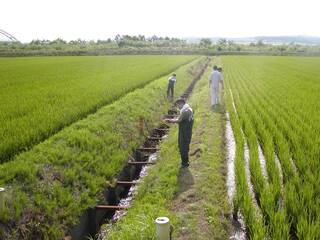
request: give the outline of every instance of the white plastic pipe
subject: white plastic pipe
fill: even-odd
[[[169,218],[165,217],[159,217],[155,220],[156,226],[156,232],[157,240],[170,240],[170,223]]]

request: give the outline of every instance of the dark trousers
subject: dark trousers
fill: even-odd
[[[179,130],[178,145],[181,157],[181,165],[184,166],[188,166],[189,164],[189,147],[191,140],[192,134],[193,120],[191,121],[184,121],[179,124]]]
[[[169,82],[167,89],[167,96],[169,99],[169,96],[172,100],[174,97],[174,83],[173,82]]]

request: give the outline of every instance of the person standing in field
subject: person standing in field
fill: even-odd
[[[218,67],[216,66],[213,67],[213,71],[211,74],[209,78],[209,85],[211,97],[211,105],[213,109],[220,101],[219,96],[219,87],[220,83],[221,83],[223,87],[223,78],[222,73],[218,71]],[[221,70],[222,72],[222,67]]]
[[[189,146],[191,141],[193,124],[194,120],[193,111],[189,104],[188,103],[187,104],[185,99],[181,98],[179,98],[176,102],[177,107],[180,109],[180,114],[178,118],[172,119],[165,119],[166,122],[171,123],[178,123],[179,127],[178,142],[179,151],[181,156],[181,168],[185,168],[189,166]]]
[[[176,82],[176,74],[174,73],[173,72],[172,76],[169,77],[168,80],[167,94],[167,98],[172,100],[174,97],[174,86]]]

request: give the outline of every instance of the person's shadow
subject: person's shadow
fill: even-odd
[[[191,187],[194,183],[194,179],[189,169],[187,168],[182,168],[179,170],[178,179],[178,189],[176,195],[177,196],[178,196],[184,192],[191,188]]]

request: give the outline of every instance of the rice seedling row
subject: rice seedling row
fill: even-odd
[[[118,99],[127,93],[171,72],[178,67],[196,58],[192,56],[100,56],[98,57],[43,57],[21,58],[0,58],[0,137],[0,163],[8,161],[17,153],[28,150],[33,146],[74,122],[85,117],[89,114],[94,112],[101,107]]]
[[[265,57],[224,57],[223,62],[226,67],[226,79],[235,96],[237,110],[248,142],[252,141],[254,133],[262,148],[266,159],[266,163],[269,180],[268,184],[263,185],[257,181],[261,181],[260,170],[256,161],[256,168],[251,168],[251,176],[259,178],[255,183],[255,192],[260,191],[259,200],[268,231],[266,235],[274,239],[287,239],[293,236],[303,239],[316,239],[320,237],[317,229],[319,225],[319,166],[319,138],[317,134],[320,128],[314,124],[318,119],[318,97],[312,90],[319,88],[319,71],[316,67],[320,60],[319,58],[287,58]],[[279,158],[280,165],[283,175],[283,188],[280,182],[280,173],[275,164],[274,152]],[[303,111],[296,106],[304,106]],[[251,148],[256,146],[252,142]],[[229,112],[233,109],[229,107]]]

